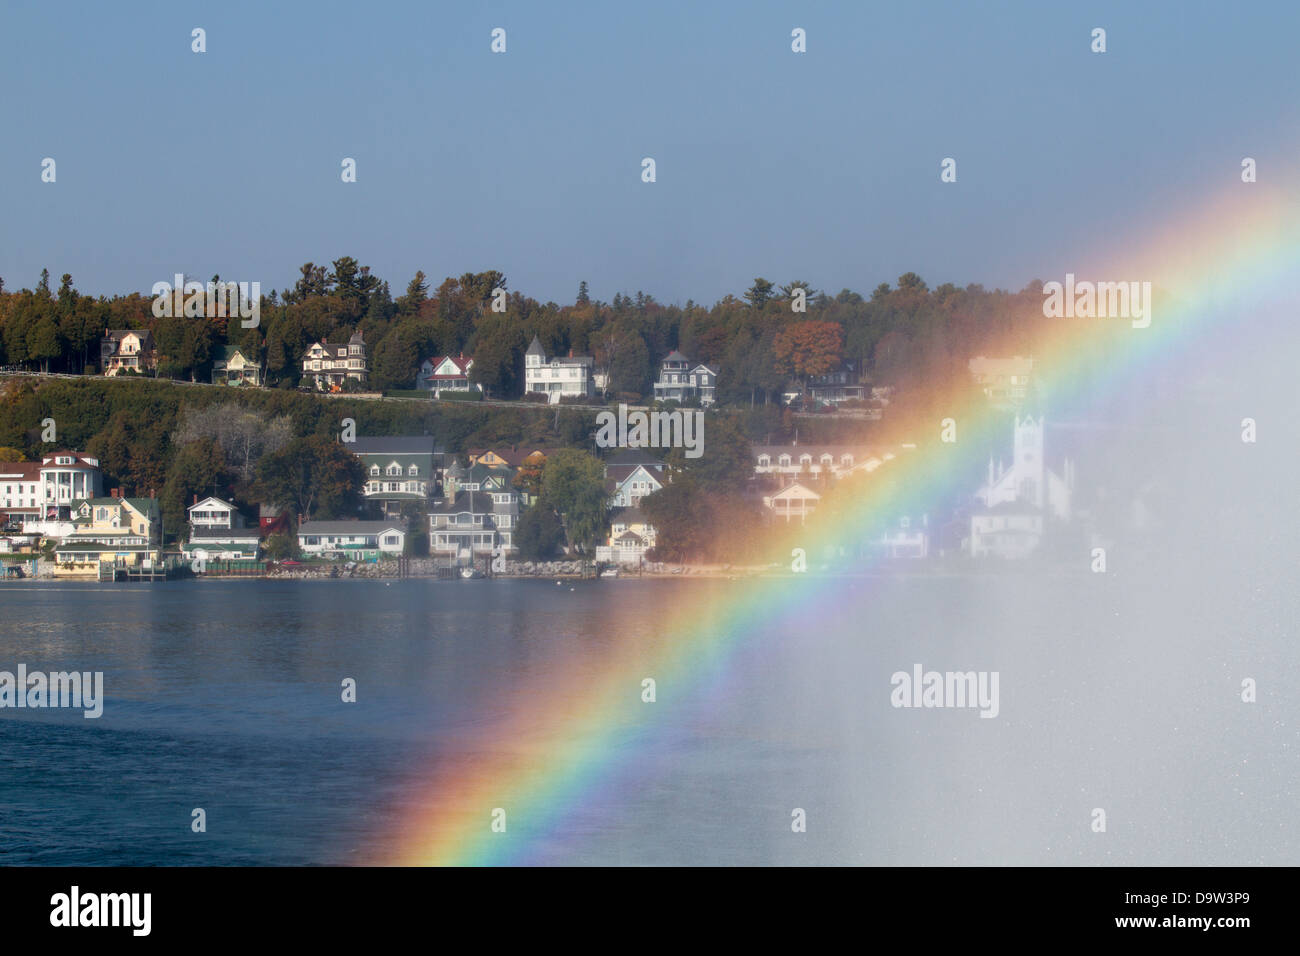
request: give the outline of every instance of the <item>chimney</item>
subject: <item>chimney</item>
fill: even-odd
[[[197,494],[193,494],[193,499],[192,504],[197,505],[199,499],[198,498]]]

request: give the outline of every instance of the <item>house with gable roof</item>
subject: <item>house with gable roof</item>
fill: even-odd
[[[518,522],[518,494],[512,490],[460,490],[433,506],[429,513],[429,545],[431,554],[450,558],[457,563],[467,563],[482,555],[509,555],[514,551],[513,534]]]
[[[614,507],[610,513],[610,532],[607,545],[596,548],[596,560],[631,565],[640,565],[647,551],[655,546],[656,532],[641,509],[632,507]]]
[[[588,356],[575,356],[547,358],[539,339],[536,334],[525,353],[525,392],[546,395],[549,404],[557,404],[561,398],[574,397],[591,398],[595,394],[592,375],[593,359]]]
[[[651,466],[644,464],[620,464],[606,466],[606,489],[610,496],[611,508],[637,508],[645,497],[664,487],[663,475]]]
[[[417,372],[415,389],[431,391],[436,399],[443,391],[467,391],[473,389],[482,392],[482,385],[471,385],[469,375],[474,363],[472,358],[461,356],[436,356],[423,362]]]
[[[815,511],[821,496],[815,491],[802,484],[795,482],[770,495],[763,496],[763,504],[771,513],[771,518],[783,520],[788,524],[797,520],[800,524],[805,523],[807,517]]]
[[[99,575],[101,563],[118,568],[157,568],[161,566],[162,521],[160,508],[155,498],[120,497],[115,488],[112,496],[83,499],[73,503],[71,510],[73,529],[55,546],[55,577],[86,577]]]
[[[346,344],[330,343],[324,340],[313,344],[308,348],[302,359],[302,377],[304,384],[311,383],[319,391],[340,391],[346,381],[352,380],[364,385],[367,380],[367,352],[362,333],[358,330],[351,336]]]
[[[399,512],[404,503],[421,502],[436,495],[444,454],[432,436],[365,436],[345,445],[362,463],[365,473],[364,494],[367,500],[379,503],[385,515],[391,516]]]
[[[399,555],[404,552],[406,532],[402,522],[380,521],[339,520],[335,521],[310,521],[302,523],[297,530],[299,550],[308,555],[356,560],[376,560],[380,557]]]
[[[212,375],[212,384],[262,386],[264,382],[264,368],[256,356],[248,356],[238,347],[228,345],[219,350],[214,360]]]
[[[187,508],[189,527],[186,543],[182,547],[183,556],[187,562],[199,558],[216,561],[235,560],[254,560],[258,557],[261,537],[259,528],[247,526],[243,516],[231,502],[212,496],[199,500],[196,494],[193,504]]]
[[[717,370],[706,364],[692,362],[679,351],[674,350],[662,361],[658,379],[654,384],[654,397],[656,401],[675,401],[682,403],[697,397],[702,405],[707,406],[716,403]]]
[[[157,366],[157,349],[150,330],[106,330],[101,340],[100,365],[102,374],[112,377],[124,372],[136,372],[142,374],[155,371]]]

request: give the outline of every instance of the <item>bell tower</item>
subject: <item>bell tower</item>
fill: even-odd
[[[1021,418],[1017,415],[1014,436],[1014,469],[1016,474],[1017,496],[1020,501],[1041,508],[1044,502],[1045,484],[1045,466],[1043,454],[1043,419],[1030,416]]]

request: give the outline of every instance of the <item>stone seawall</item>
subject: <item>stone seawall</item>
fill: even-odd
[[[377,563],[365,563],[348,570],[340,565],[329,565],[270,568],[265,577],[273,579],[301,580],[355,578],[364,579],[398,578],[398,565],[397,561],[381,561]],[[584,568],[581,561],[556,561],[526,562],[506,561],[504,571],[494,572],[493,576],[510,577],[580,577]],[[417,578],[437,578],[440,568],[446,568],[445,563],[429,558],[410,558],[407,564],[407,576]]]

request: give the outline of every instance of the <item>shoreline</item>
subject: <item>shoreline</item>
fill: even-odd
[[[963,564],[925,562],[910,565],[899,563],[843,570],[811,569],[801,572],[769,566],[665,565],[650,569],[619,570],[618,576],[610,577],[581,573],[580,562],[548,562],[537,568],[504,570],[471,580],[603,581],[614,582],[625,580],[790,580],[803,579],[826,580],[891,579],[908,578],[921,579],[1020,576],[1030,572],[1058,577],[1093,577],[1087,567],[1074,567],[1062,563],[1002,562],[994,564],[973,560]],[[457,572],[449,576],[435,568],[424,568],[399,575],[396,561],[358,566],[349,572],[336,565],[323,565],[271,571],[260,575],[236,574],[187,575],[156,582],[128,582],[161,584],[177,581],[288,581],[319,582],[424,580],[433,582],[462,580]],[[73,577],[39,574],[33,577],[1,579],[0,585],[37,583],[44,584],[109,584],[90,576]]]

